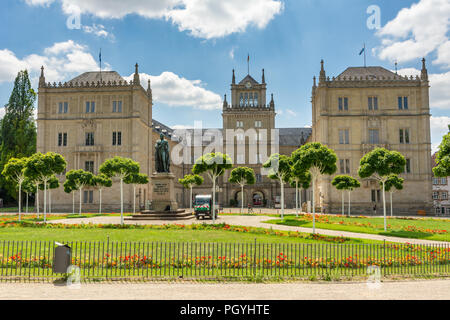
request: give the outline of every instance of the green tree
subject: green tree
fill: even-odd
[[[92,185],[98,189],[99,191],[99,212],[101,215],[102,211],[102,190],[105,188],[110,188],[112,185],[112,180],[105,175],[100,173],[100,174],[94,176],[93,178]]]
[[[298,169],[300,168],[294,168],[292,158],[291,161],[291,171],[290,178],[291,176],[290,183],[291,187],[295,188],[296,190],[296,215],[298,218],[298,213],[299,203],[300,203],[300,208],[302,203],[301,194],[301,190],[303,189],[307,189],[310,187],[311,179],[311,174],[307,171],[303,171]],[[299,192],[300,194],[300,202],[299,200]]]
[[[132,159],[116,156],[116,157],[108,159],[100,166],[99,171],[106,176],[110,178],[116,177],[120,180],[121,206],[121,226],[124,222],[123,215],[123,184],[126,179],[130,176],[138,174],[140,169],[140,166],[138,162],[132,160]]]
[[[215,205],[216,182],[218,177],[223,175],[226,171],[232,168],[232,161],[229,155],[218,152],[214,153],[211,153],[204,155],[197,159],[193,167],[192,172],[194,174],[201,174],[205,173],[210,179],[213,184],[212,192],[213,200],[213,222],[215,222],[216,216],[216,210],[215,212],[216,204]]]
[[[64,192],[69,194],[72,193],[72,214],[74,214],[75,206],[75,192],[73,191],[77,191],[77,188],[73,180],[68,180],[66,179],[63,185],[64,191]]]
[[[450,132],[443,136],[443,139],[440,145],[439,144],[439,149],[436,156],[436,165],[433,169],[433,172],[436,177],[446,177],[450,176]],[[449,126],[449,132],[450,130],[450,124]]]
[[[27,178],[25,178],[24,182],[23,180],[22,188],[23,190],[26,194],[26,214],[28,214],[28,206],[29,194],[36,194],[36,186],[34,182]]]
[[[93,184],[93,179],[94,175],[91,172],[80,169],[76,170],[70,170],[70,171],[66,173],[66,176],[67,190],[69,190],[69,186],[73,186],[73,188],[79,191],[79,215],[81,215],[82,209],[82,191],[85,187],[94,185]]]
[[[56,176],[52,176],[48,181],[47,183],[48,195],[48,211],[51,215],[52,212],[51,199],[51,190],[59,188],[59,181],[57,177]],[[44,184],[40,184],[39,187],[40,190],[44,190]]]
[[[190,210],[192,213],[192,190],[194,185],[200,186],[204,181],[203,177],[202,177],[199,175],[185,175],[184,178],[179,179],[178,182],[185,188],[190,190]]]
[[[252,185],[256,182],[254,170],[252,168],[244,167],[237,167],[231,171],[229,182],[234,183],[240,185],[241,189],[241,214],[243,210],[244,200],[244,189],[245,185]]]
[[[399,151],[390,151],[384,148],[375,148],[375,149],[363,156],[360,161],[360,166],[357,174],[363,179],[372,177],[379,181],[382,186],[383,200],[384,228],[387,232],[386,210],[385,191],[385,184],[391,174],[401,174],[404,170],[406,163],[404,156]]]
[[[334,150],[328,148],[328,147],[317,142],[307,143],[292,153],[292,157],[293,167],[301,171],[307,171],[311,174],[313,194],[312,198],[313,214],[313,233],[315,233],[315,209],[316,205],[315,203],[316,183],[318,178],[322,175],[331,175],[335,173],[337,169],[336,163],[337,161],[337,157]]]
[[[22,185],[25,179],[25,170],[28,158],[23,158],[19,159],[15,158],[10,158],[6,164],[3,169],[2,174],[6,179],[10,183],[15,186],[16,184],[18,187],[18,207],[19,211],[18,213],[19,221],[21,221],[21,210],[22,200],[21,196],[22,192]]]
[[[148,176],[144,174],[140,173],[139,173],[137,174],[136,174],[129,176],[125,179],[125,183],[134,185],[133,186],[133,214],[135,214],[136,192],[136,187],[137,185],[141,185],[148,184],[149,180]]]
[[[360,182],[356,179],[348,175],[339,175],[335,176],[331,183],[334,186],[339,190],[342,190],[342,215],[344,215],[344,192],[348,190],[348,204],[349,202],[348,211],[348,215],[350,218],[351,214],[351,192],[355,189],[360,187]]]
[[[65,169],[67,164],[64,158],[59,154],[53,152],[49,152],[45,154],[39,153],[33,154],[29,159],[26,166],[25,173],[26,177],[35,182],[39,189],[39,184],[44,183],[44,224],[46,221],[46,200],[47,196],[46,194],[48,181],[56,174],[61,174]],[[39,206],[38,199],[37,197],[37,206]]]
[[[36,150],[36,127],[33,114],[36,94],[32,89],[27,70],[19,72],[15,80],[12,92],[8,102],[5,107],[5,114],[0,121],[0,172],[4,169],[5,164],[12,158],[21,158],[31,156]],[[0,177],[1,187],[6,190],[11,197],[16,198],[16,189],[14,185],[9,183],[2,177]]]
[[[268,169],[268,177],[274,180],[278,180],[280,184],[281,194],[281,218],[284,219],[284,212],[285,208],[284,201],[284,184],[289,182],[291,178],[291,164],[292,166],[291,160],[288,156],[277,154],[272,154],[269,158],[263,165],[264,168]]]
[[[388,177],[388,178],[385,183],[385,191],[389,192],[390,194],[390,208],[391,218],[393,215],[393,194],[395,190],[401,190],[403,189],[403,185],[404,179],[397,176],[398,175],[393,174]]]

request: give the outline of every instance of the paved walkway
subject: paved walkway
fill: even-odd
[[[312,228],[308,228],[292,226],[279,225],[264,223],[264,221],[274,219],[273,217],[261,216],[231,216],[224,215],[217,219],[215,223],[226,223],[230,225],[235,225],[253,227],[257,227],[269,229],[288,231],[297,231],[307,233],[312,233]],[[335,230],[321,229],[316,229],[316,233],[325,235],[336,236],[341,236],[353,238],[378,240],[382,241],[384,240],[392,242],[420,244],[440,244],[449,245],[449,242],[418,239],[402,238],[371,234],[359,233]],[[79,219],[75,218],[49,221],[49,223],[79,224],[83,223],[104,224],[116,224],[120,223],[120,217],[116,216],[106,216],[104,217],[82,218]],[[164,221],[160,220],[148,221],[129,221],[125,220],[125,224],[151,224],[158,225],[175,223],[180,224],[204,223],[211,224],[213,220],[200,220],[190,219],[192,220],[176,221]]]
[[[0,283],[0,300],[9,299],[67,300],[128,299],[197,300],[297,300],[353,300],[357,299],[372,300],[392,300],[415,299],[446,300],[450,299],[450,280],[428,280],[424,281],[410,281],[384,282],[377,288],[371,288],[365,283],[313,283],[303,282],[271,284],[252,284],[232,283],[212,284],[190,283],[104,283],[86,284],[82,283],[79,289],[70,289],[65,286],[56,286],[50,283],[43,284],[33,283]]]

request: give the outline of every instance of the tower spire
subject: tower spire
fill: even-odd
[[[235,84],[235,71],[233,68],[232,73],[232,84]]]
[[[139,85],[140,83],[140,79],[138,69],[138,63],[136,63],[135,66],[134,81],[134,85]]]
[[[41,66],[41,73],[39,79],[39,87],[44,87],[45,85],[44,67],[45,66]]]
[[[152,99],[152,95],[151,82],[150,77],[148,80],[147,94],[150,99]]]
[[[426,61],[424,57],[422,60],[422,62],[421,79],[425,81],[428,80],[428,74],[426,66]]]
[[[319,79],[319,85],[324,85],[326,81],[326,73],[324,69],[324,61],[322,58],[321,63],[321,69]]]

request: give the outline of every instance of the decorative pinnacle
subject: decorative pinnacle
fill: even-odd
[[[262,82],[264,85],[265,81],[265,76],[264,69],[262,69]]]
[[[233,68],[232,73],[232,84],[235,84],[235,71]]]

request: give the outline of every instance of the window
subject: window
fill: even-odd
[[[257,106],[259,105],[258,97],[258,93],[254,93],[254,105]]]
[[[85,204],[89,203],[93,203],[93,191],[91,190],[85,190],[83,196],[83,201]]]
[[[244,164],[245,162],[245,155],[243,154],[238,154],[237,157],[237,163],[240,164]]]
[[[112,145],[115,146],[115,145],[120,146],[121,144],[121,132],[113,132],[112,139]]]
[[[447,178],[445,177],[440,179],[440,183],[443,185],[447,185]]]
[[[446,192],[441,192],[441,200],[447,200],[448,198],[448,193]]]
[[[398,109],[401,110],[403,109],[406,110],[408,109],[408,97],[398,97]]]
[[[377,129],[369,129],[369,143],[372,144],[379,144],[379,130]]]
[[[439,198],[439,192],[435,191],[433,191],[433,200],[438,200]]]
[[[94,101],[88,102],[90,101],[86,102],[86,113],[94,113],[95,111],[95,103]]]
[[[67,146],[67,133],[58,133],[58,146]]]
[[[237,136],[237,141],[244,141],[245,139],[244,138],[244,134],[240,133],[239,133],[235,136]]]
[[[371,110],[378,110],[378,97],[368,97],[368,109]]]
[[[257,183],[261,183],[262,181],[262,175],[260,174],[255,174],[255,179]]]
[[[349,144],[349,130],[347,129],[342,129],[344,130],[339,130],[339,143],[342,144]]]
[[[243,126],[243,121],[236,121],[236,127],[239,128],[243,128],[244,124]]]
[[[349,174],[350,172],[350,160],[348,159],[340,159],[340,173],[343,174]]]
[[[433,177],[432,182],[433,185],[438,185],[439,183],[439,178]]]
[[[410,142],[409,129],[399,129],[399,138],[400,144],[409,144]]]
[[[348,98],[346,97],[339,97],[338,100],[338,105],[339,111],[344,111],[342,110],[348,111]]]
[[[68,102],[59,102],[58,111],[58,113],[67,113],[68,111]]]
[[[113,110],[114,114],[115,112],[120,113],[122,112],[122,101],[113,101]]]
[[[411,161],[408,157],[406,160],[405,171],[405,173],[411,173]]]
[[[85,171],[87,171],[93,173],[94,173],[94,161],[85,161]]]
[[[86,146],[93,146],[94,144],[94,133],[92,132],[85,134],[86,139],[85,143],[86,141]]]
[[[255,122],[255,127],[257,128],[261,128],[262,126],[262,121],[258,120],[256,121]]]
[[[372,202],[380,202],[381,200],[381,194],[380,190],[371,190],[371,198]]]
[[[241,107],[244,106],[244,100],[242,92],[240,95],[240,100],[239,104]]]

